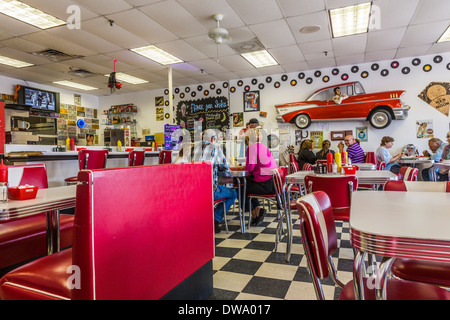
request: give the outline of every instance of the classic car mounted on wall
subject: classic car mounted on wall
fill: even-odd
[[[379,129],[387,128],[393,120],[403,120],[407,118],[410,107],[403,104],[400,98],[404,93],[404,90],[399,90],[371,93],[366,93],[360,82],[350,82],[327,87],[320,89],[315,92],[305,101],[295,102],[277,105],[275,106],[279,114],[278,119],[281,117],[284,122],[295,123],[298,128],[305,129],[309,127],[312,122],[331,121],[343,121],[360,120],[369,121],[372,127]],[[340,101],[334,102],[335,88],[339,88],[342,93],[343,97]]]

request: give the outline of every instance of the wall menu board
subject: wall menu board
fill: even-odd
[[[203,99],[184,101],[180,101],[176,107],[174,114],[176,122],[183,129],[187,129],[193,136],[195,128],[195,122],[202,122],[202,131],[209,129],[216,129],[224,132],[230,128],[230,120],[228,100],[226,97],[209,97]]]

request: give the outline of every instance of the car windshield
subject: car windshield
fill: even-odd
[[[334,88],[330,88],[332,89],[328,89],[320,91],[310,96],[307,100],[308,101],[317,100],[321,101],[332,100],[332,99],[334,95]]]

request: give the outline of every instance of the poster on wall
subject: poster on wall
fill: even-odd
[[[356,138],[360,140],[362,142],[367,142],[368,140],[368,128],[366,127],[356,127],[355,132],[356,130]]]
[[[244,103],[244,111],[247,112],[256,111],[260,111],[260,94],[259,90],[255,91],[252,91],[244,92],[244,99],[243,97]]]
[[[313,142],[314,149],[320,148],[322,147],[323,137],[323,131],[310,131],[310,138]]]
[[[208,129],[216,129],[224,132],[230,128],[230,118],[228,100],[226,97],[220,96],[218,97],[212,97],[195,100],[181,101],[177,104],[174,116],[176,123],[183,129],[188,130],[192,138],[196,128],[199,129],[198,123],[201,123],[202,127],[201,131]]]
[[[233,113],[233,127],[243,127],[244,125],[244,117],[242,112],[240,113]]]
[[[447,116],[449,115],[450,97],[450,83],[446,82],[431,82],[419,95],[418,97],[442,113]]]
[[[421,121],[416,121],[416,135],[418,139],[429,139],[434,137],[433,121],[431,120],[419,120]]]

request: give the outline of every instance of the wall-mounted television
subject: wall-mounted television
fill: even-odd
[[[21,86],[18,92],[18,104],[27,105],[32,107],[32,109],[39,111],[43,111],[59,113],[60,105],[60,96],[58,92],[54,92],[33,88]]]

